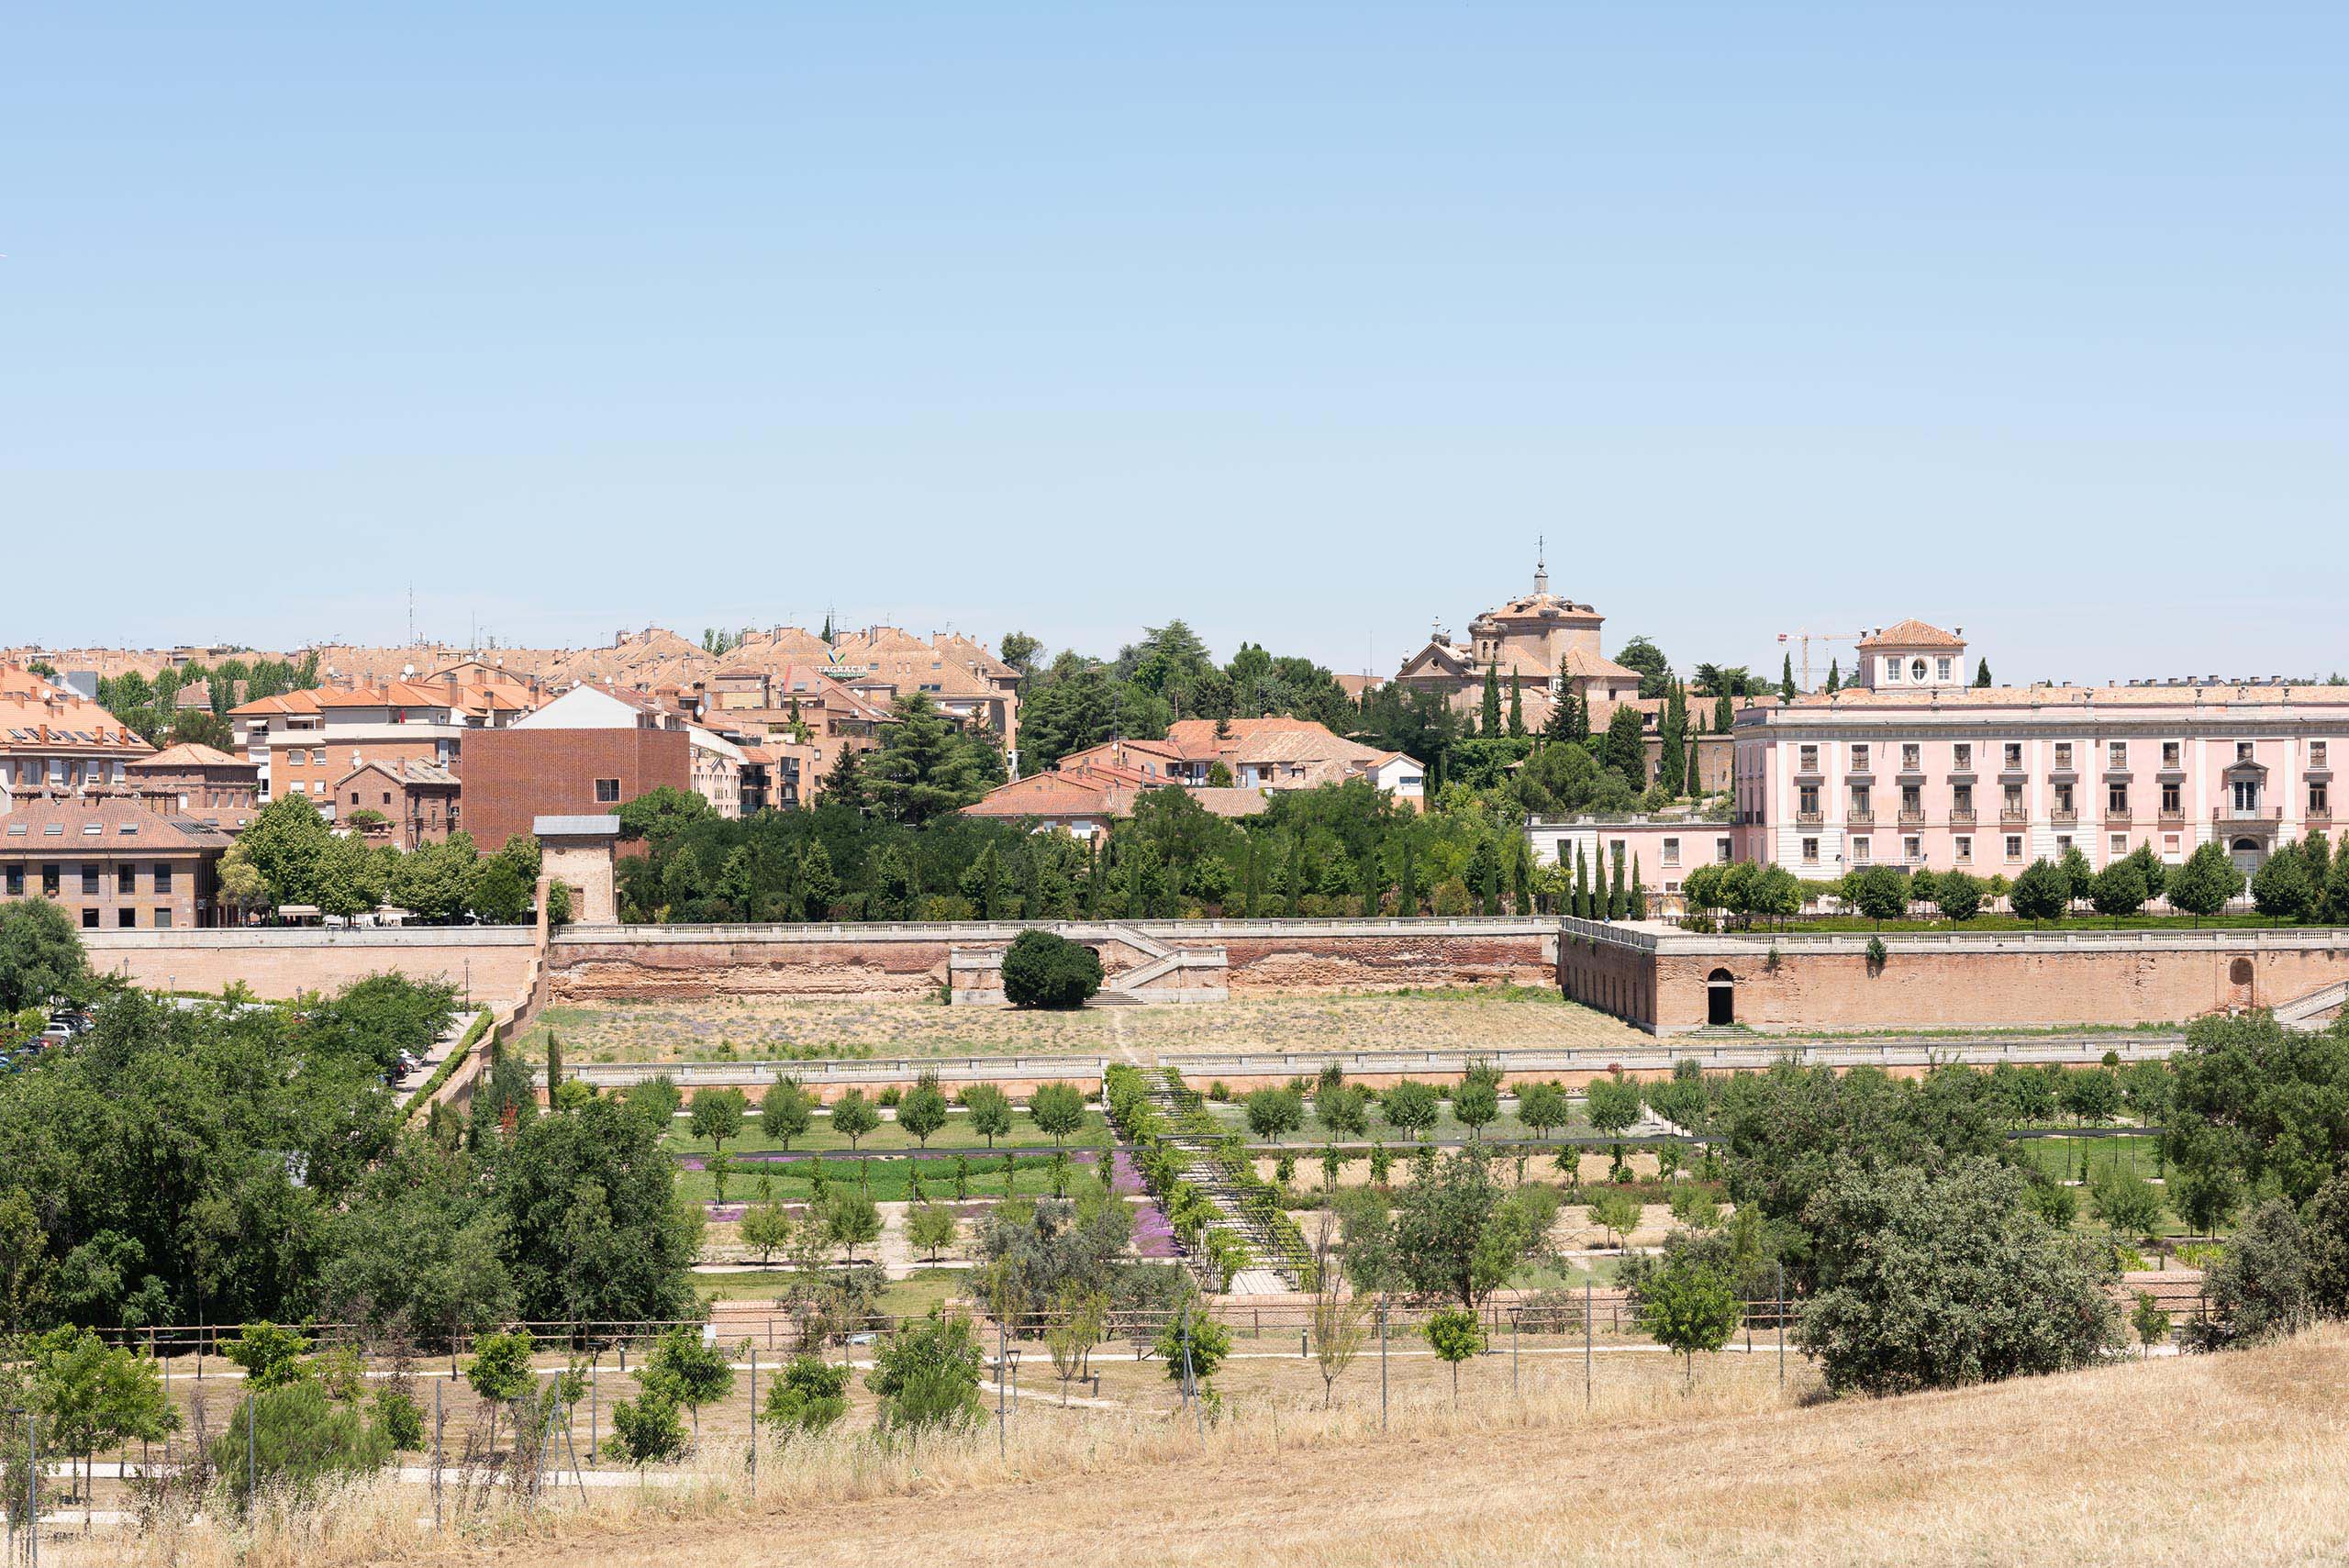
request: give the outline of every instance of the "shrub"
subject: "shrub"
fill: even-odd
[[[931,1317],[900,1327],[879,1345],[868,1384],[880,1397],[880,1431],[910,1438],[925,1430],[959,1429],[974,1425],[985,1416],[978,1391],[983,1359],[971,1319],[962,1315],[943,1317],[934,1309]]]
[[[812,1355],[802,1354],[772,1376],[764,1407],[757,1418],[772,1426],[780,1439],[795,1432],[820,1432],[834,1424],[847,1413],[846,1393],[852,1372],[847,1365],[835,1365]]]
[[[2056,918],[2066,913],[2071,896],[2070,880],[2057,865],[2043,858],[2034,862],[2016,878],[2009,895],[2011,910],[2018,917],[2035,921]]]
[[[631,1465],[640,1466],[674,1460],[684,1455],[687,1438],[674,1398],[662,1390],[647,1386],[636,1401],[619,1401],[611,1411],[613,1434],[606,1445],[606,1453]]]
[[[1849,1171],[1821,1187],[1804,1209],[1803,1223],[1818,1240],[1814,1263],[1820,1287],[1798,1321],[1799,1341],[1821,1361],[1832,1391],[1886,1394],[1961,1385],[2076,1367],[2093,1361],[2116,1336],[2118,1311],[2103,1289],[2107,1276],[2073,1240],[2055,1234],[2026,1202],[2026,1184],[2018,1172],[1972,1157],[1936,1173],[1911,1166],[1877,1173]]]
[[[1001,972],[1006,1000],[1015,1006],[1062,1009],[1077,1008],[1099,991],[1103,975],[1099,955],[1094,950],[1050,932],[1033,929],[1022,931],[1005,952]]]
[[[2272,1198],[2259,1207],[2231,1240],[2221,1261],[2208,1273],[2206,1286],[2211,1315],[2185,1326],[2186,1342],[2192,1348],[2206,1351],[2257,1342],[2298,1330],[2312,1316],[2308,1235],[2298,1213],[2287,1199]]]
[[[381,1426],[353,1407],[333,1404],[317,1381],[304,1380],[263,1390],[235,1407],[228,1429],[212,1443],[211,1462],[227,1485],[230,1498],[241,1508],[249,1503],[246,1489],[249,1468],[263,1492],[282,1490],[306,1496],[325,1479],[377,1471],[391,1462],[395,1442]]]

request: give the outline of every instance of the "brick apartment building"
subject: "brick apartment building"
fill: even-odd
[[[371,843],[389,843],[405,850],[444,841],[460,828],[460,783],[451,770],[420,760],[395,763],[375,759],[354,769],[334,783],[333,793],[337,821],[360,832]]]
[[[206,745],[186,741],[128,762],[125,768],[126,783],[133,791],[162,798],[166,811],[238,832],[249,825],[260,807],[259,769],[251,762]]]
[[[721,816],[739,816],[741,806],[741,771],[747,759],[741,749],[692,722],[677,710],[640,693],[582,685],[574,688],[510,727],[467,731],[461,756],[467,828],[484,850],[495,850],[513,835],[530,833],[536,817],[607,815],[631,799],[662,786],[701,794]]]
[[[169,929],[213,925],[220,920],[216,882],[218,860],[233,841],[228,834],[206,822],[153,812],[140,800],[118,795],[45,795],[17,798],[0,820],[0,899],[44,897],[60,906],[73,924],[83,930]]]

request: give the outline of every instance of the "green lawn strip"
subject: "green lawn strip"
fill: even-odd
[[[1539,1132],[1523,1125],[1509,1112],[1481,1129],[1480,1137],[1486,1141],[1497,1140],[1539,1141],[1595,1135],[1578,1105],[1569,1125]],[[1282,1137],[1281,1147],[1297,1150],[1319,1149],[1329,1136],[1313,1119],[1308,1100],[1306,1127]],[[1375,1106],[1370,1108],[1370,1127],[1364,1134],[1344,1141],[1357,1143],[1383,1141],[1393,1147],[1408,1142],[1408,1135],[1382,1121]],[[1208,1101],[1206,1107],[1232,1131],[1249,1137],[1252,1143],[1262,1142],[1250,1134],[1243,1109],[1237,1096],[1230,1105]],[[1430,1136],[1436,1140],[1466,1140],[1471,1130],[1453,1118],[1448,1102],[1442,1106]]]
[[[900,1152],[919,1148],[918,1142],[893,1120],[885,1120],[874,1131],[860,1138],[856,1152]],[[967,1115],[957,1108],[930,1140],[930,1149],[984,1149],[985,1140],[971,1129]],[[808,1133],[792,1140],[790,1151],[851,1152],[848,1138],[833,1130],[825,1116],[818,1114]],[[1050,1151],[1054,1147],[1052,1138],[1026,1120],[1024,1111],[1016,1113],[1011,1132],[996,1140],[998,1151]],[[729,1154],[781,1151],[781,1144],[763,1134],[753,1104],[746,1117],[740,1135],[726,1142]],[[674,1154],[706,1155],[712,1151],[708,1140],[692,1136],[685,1113],[674,1118],[664,1144]],[[1069,1148],[1095,1141],[1106,1125],[1100,1111],[1089,1109],[1083,1128],[1068,1139]]]
[[[727,1181],[725,1202],[734,1204],[767,1201],[800,1205],[811,1201],[813,1188],[810,1162],[794,1162],[739,1165]],[[864,1192],[876,1203],[912,1201],[912,1162],[902,1158],[871,1161],[865,1184],[861,1186],[857,1161],[841,1157],[824,1161],[828,1191]],[[986,1162],[974,1156],[967,1188],[971,1201],[1008,1195],[1000,1158]],[[1016,1195],[1044,1196],[1052,1192],[1050,1161],[1037,1155],[1022,1155],[1016,1174]],[[956,1202],[952,1159],[921,1162],[926,1198],[935,1202]],[[718,1202],[712,1177],[707,1171],[679,1170],[676,1191],[688,1201]],[[1079,1182],[1091,1180],[1089,1173],[1072,1159],[1069,1174],[1072,1191]],[[759,1185],[762,1173],[770,1179],[764,1196]]]

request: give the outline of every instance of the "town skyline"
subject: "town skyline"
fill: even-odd
[[[413,640],[407,636],[408,602],[404,588],[379,594],[357,624],[384,627],[380,635],[256,636],[242,620],[226,627],[169,617],[148,637],[38,638],[21,619],[0,634],[0,646],[49,651],[139,651],[220,645],[273,654],[327,647],[490,652],[498,650],[594,650],[657,628],[695,643],[709,628],[730,634],[781,626],[816,631],[829,621],[841,633],[889,627],[920,637],[953,633],[997,650],[1007,633],[1038,638],[1045,662],[1064,651],[1107,661],[1153,628],[1181,619],[1223,661],[1251,641],[1279,656],[1307,656],[1340,675],[1389,676],[1441,627],[1455,639],[1464,639],[1473,617],[1525,590],[1532,573],[1479,557],[1449,563],[1429,576],[1456,581],[1468,566],[1492,566],[1499,578],[1420,620],[1364,630],[1350,661],[1341,634],[1271,635],[1208,605],[1140,615],[1128,625],[1083,619],[1081,633],[1059,637],[1052,621],[988,616],[986,609],[930,603],[860,613],[853,604],[829,603],[813,611],[723,618],[682,604],[673,617],[555,611],[503,621],[467,616],[455,630],[433,622],[419,587]],[[1872,614],[1779,616],[1777,630],[1753,613],[1730,617],[1716,631],[1678,606],[1666,614],[1625,616],[1602,595],[1581,589],[1553,563],[1548,576],[1555,593],[1591,605],[1606,620],[1603,643],[1609,653],[1637,636],[1656,643],[1684,678],[1699,663],[1743,667],[1774,682],[1789,657],[1800,683],[1804,659],[1799,640],[1778,641],[1778,631],[1827,633],[1811,643],[1809,685],[1820,685],[1833,664],[1850,675],[1857,637],[1907,617],[1962,628],[2001,684],[2122,685],[2133,681],[2179,679],[2325,681],[2343,672],[2349,660],[2320,635],[2214,640],[2208,650],[2175,635],[2143,640],[2118,626],[2110,636],[2049,636],[2042,615],[1995,605],[1981,614],[1933,613],[1896,598]],[[2121,606],[2082,604],[2082,615],[2101,628]],[[2189,621],[2209,607],[2180,601],[2168,613]],[[1355,584],[1338,584],[1327,603],[1350,603]],[[1525,553],[1538,565],[1546,552],[1537,534]],[[284,617],[262,614],[261,625],[284,624]],[[2307,644],[2295,664],[2293,644]]]

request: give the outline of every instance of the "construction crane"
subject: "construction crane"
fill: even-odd
[[[1814,640],[1823,643],[1851,642],[1855,643],[1869,634],[1865,631],[1845,634],[1822,632],[1802,629],[1778,634],[1776,639],[1780,644],[1798,643],[1801,651],[1801,690],[1807,692],[1812,690],[1810,654],[1810,645]]]

